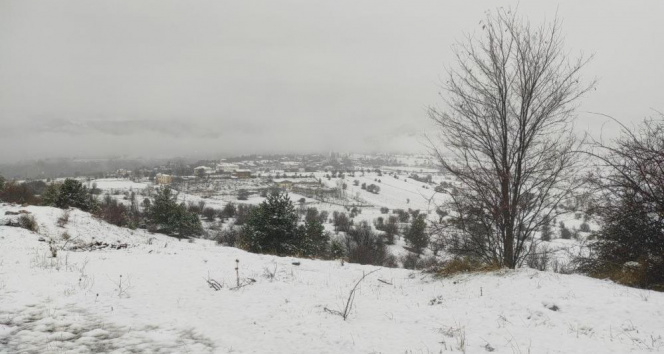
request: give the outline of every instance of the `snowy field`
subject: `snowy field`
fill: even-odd
[[[109,225],[81,211],[72,211],[65,227],[56,226],[62,210],[46,207],[22,207],[0,204],[0,224],[15,217],[4,213],[24,209],[32,213],[39,225],[39,233],[7,226],[0,226],[0,353],[438,353],[455,352],[480,353],[646,353],[664,350],[664,294],[634,289],[578,275],[563,275],[526,269],[439,279],[419,272],[325,261],[257,255],[199,240],[191,243],[139,230],[134,231]],[[375,270],[359,285],[349,317],[345,321],[333,312],[343,310],[350,290],[362,275]],[[239,276],[242,287],[236,288],[235,260],[239,260]],[[211,278],[223,285],[217,292],[207,284]],[[102,249],[88,250],[92,242]],[[51,248],[56,249],[57,256],[53,258]]]

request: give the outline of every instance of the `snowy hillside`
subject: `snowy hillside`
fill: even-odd
[[[522,270],[459,276],[441,279],[415,271],[252,254],[199,239],[191,243],[160,235],[114,227],[79,211],[71,211],[69,221],[61,227],[56,224],[64,211],[47,207],[22,207],[0,204],[0,225],[19,216],[4,214],[8,211],[28,210],[39,225],[39,233],[8,226],[0,226],[0,353],[426,353],[455,352],[478,353],[616,353],[664,351],[664,294],[639,290],[581,276]],[[350,291],[361,276],[378,268],[359,285],[349,317],[345,321],[334,312],[343,310]],[[207,282],[214,279],[223,286],[216,292]],[[236,288],[236,259],[239,263],[240,289]],[[53,258],[51,248],[57,249]]]

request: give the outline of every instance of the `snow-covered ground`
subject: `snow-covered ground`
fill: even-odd
[[[134,231],[109,225],[81,211],[71,211],[69,221],[62,227],[56,226],[62,210],[46,207],[22,207],[0,204],[0,225],[15,216],[4,215],[6,211],[28,210],[39,223],[39,233],[7,226],[0,226],[0,353],[426,353],[455,352],[478,353],[644,353],[664,350],[664,295],[576,275],[563,275],[526,269],[485,274],[463,275],[442,279],[418,272],[326,261],[258,255],[200,240],[191,243],[139,230]],[[350,290],[363,275],[377,269],[360,284],[347,321],[332,312],[343,310]],[[110,245],[94,251],[68,249],[88,245],[92,242]],[[236,290],[236,259],[239,263],[240,282],[247,285]],[[224,286],[217,292],[207,284],[211,278]],[[52,257],[51,247],[57,250],[57,257]],[[112,247],[127,243],[127,248]]]

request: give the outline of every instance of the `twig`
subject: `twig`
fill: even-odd
[[[360,283],[368,276],[373,273],[374,273],[381,269],[379,268],[365,274],[355,283],[354,287],[350,290],[348,298],[345,307],[343,311],[332,310],[326,307],[325,306],[324,310],[329,313],[338,315],[342,317],[344,321],[346,320],[349,315],[353,305],[354,301],[355,293]]]
[[[393,285],[394,284],[387,281],[380,279],[376,279],[379,281],[385,284],[389,285]]]

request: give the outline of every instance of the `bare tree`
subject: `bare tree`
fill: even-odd
[[[454,47],[457,68],[449,70],[442,97],[446,104],[444,109],[430,108],[429,115],[439,128],[439,142],[430,139],[433,152],[443,168],[457,178],[463,186],[455,191],[450,207],[456,214],[454,247],[458,250],[513,269],[522,262],[530,248],[526,244],[541,225],[543,216],[555,212],[556,205],[570,195],[574,186],[572,182],[580,157],[574,152],[579,141],[571,130],[577,100],[594,86],[594,82],[585,85],[580,82],[580,72],[589,59],[568,60],[569,54],[564,51],[559,19],[536,27],[517,16],[516,12],[507,8],[487,13],[486,19],[480,22],[482,32],[479,38],[470,35]]]

